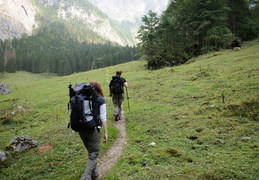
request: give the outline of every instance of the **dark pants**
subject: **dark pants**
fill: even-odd
[[[114,116],[118,116],[121,117],[122,113],[122,109],[121,105],[122,107],[122,103],[124,100],[124,95],[123,93],[121,94],[114,94],[112,95],[112,99],[114,107]]]
[[[96,177],[99,175],[97,165],[97,158],[100,151],[100,135],[98,130],[96,128],[95,130],[88,132],[90,131],[80,131],[79,134],[88,152],[88,159],[86,169],[84,173],[81,178],[83,180],[91,180],[92,176],[95,177]]]

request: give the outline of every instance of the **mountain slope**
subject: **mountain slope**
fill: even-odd
[[[133,23],[137,21],[141,20],[142,16],[148,13],[149,9],[159,14],[161,14],[161,12],[165,10],[169,0],[88,0],[91,2],[110,17],[113,19],[120,21],[125,21],[127,20]]]
[[[154,9],[159,8],[160,13],[165,7],[165,3],[159,3],[155,1],[150,2],[140,1],[124,1],[126,2],[118,1],[91,1],[93,4],[86,0],[69,0],[65,1],[61,0],[12,0],[8,1],[0,1],[0,19],[1,23],[0,28],[0,39],[4,40],[15,37],[19,38],[24,33],[30,35],[40,26],[44,25],[46,23],[58,20],[63,20],[63,23],[71,24],[77,28],[81,37],[76,37],[78,33],[74,33],[73,38],[84,42],[85,40],[94,42],[98,39],[104,39],[98,42],[109,41],[122,45],[134,45],[136,42],[135,38],[136,33],[131,32],[139,27],[139,22],[144,13],[150,8]],[[99,38],[95,38],[89,39],[89,33],[94,34],[99,36]],[[122,20],[130,21],[130,23],[121,22]],[[88,38],[81,35],[81,34],[88,34]],[[95,5],[101,5],[99,10]],[[105,10],[104,6],[108,8],[108,11]],[[138,22],[134,25],[136,18]]]
[[[168,179],[257,179],[259,161],[258,157],[259,105],[258,89],[259,65],[259,40],[251,42],[246,42],[241,50],[225,50],[211,53],[192,59],[186,64],[154,71],[144,69],[145,61],[137,61],[62,77],[49,78],[44,74],[32,74],[21,72],[14,74],[1,74],[0,81],[9,86],[13,93],[0,96],[1,109],[0,126],[0,150],[8,152],[10,158],[1,170],[1,178],[10,179],[79,179],[85,169],[87,153],[78,135],[66,127],[70,115],[67,110],[68,96],[68,85],[86,81],[97,80],[102,84],[107,105],[108,115],[109,137],[108,144],[102,144],[101,156],[105,155],[108,147],[112,145],[117,136],[113,123],[113,106],[108,94],[108,82],[117,69],[121,69],[129,84],[128,93],[129,99],[125,98],[124,109],[126,120],[127,141],[122,157],[106,175],[105,179]],[[39,142],[39,147],[21,153],[5,150],[12,137],[27,135]],[[25,111],[19,113],[17,110],[18,106],[24,107]],[[128,101],[130,106],[130,113],[128,109]],[[13,111],[18,112],[12,116]]]
[[[109,17],[118,21],[122,23],[124,27],[129,28],[134,37],[136,37],[139,26],[142,24],[142,19],[143,15],[146,15],[151,10],[155,12],[159,15],[165,10],[168,4],[169,0],[88,0],[91,2],[101,10],[106,13]]]
[[[0,17],[2,22],[0,28],[0,39],[4,40],[10,38],[16,37],[20,37],[24,33],[28,34],[28,35],[32,34],[33,30],[40,26],[44,25],[44,23],[52,22],[56,20],[63,20],[63,23],[73,24],[81,31],[80,34],[96,34],[105,40],[111,41],[116,43],[120,45],[134,45],[134,38],[131,36],[130,31],[123,29],[120,24],[115,21],[111,19],[97,8],[87,1],[79,0],[72,1],[54,0],[23,0],[17,1],[13,1],[5,1],[0,4]],[[73,37],[82,41],[86,41],[86,38],[82,37]],[[94,38],[89,41],[96,41]]]
[[[16,37],[20,37],[24,33],[31,35],[32,32],[35,27],[36,29],[38,25],[35,20],[37,12],[37,7],[33,5],[31,1],[29,0],[10,0],[8,1],[0,1],[0,39],[4,40],[7,39]]]

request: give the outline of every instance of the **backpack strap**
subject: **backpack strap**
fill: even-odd
[[[74,96],[75,94],[76,96],[76,94],[73,88],[72,89],[72,84],[70,83],[68,87],[69,89],[69,94],[70,98]]]
[[[69,98],[70,96],[68,104],[67,107],[68,105],[68,110],[70,110],[70,101],[71,97],[72,97],[76,94],[72,87],[72,86],[71,82],[68,87],[69,89]]]
[[[96,122],[96,128],[100,134],[100,128],[98,128],[99,124],[100,122],[101,124],[100,120],[101,122],[100,117],[100,104],[98,100],[98,95],[94,102],[98,103],[97,104],[97,112],[98,114],[96,120],[95,118]]]

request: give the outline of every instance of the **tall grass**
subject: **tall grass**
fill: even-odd
[[[78,135],[66,127],[68,120],[67,104],[68,100],[68,83],[74,84],[84,81],[98,80],[102,85],[106,96],[108,93],[108,81],[117,69],[121,69],[129,84],[128,88],[130,112],[128,110],[128,102],[125,98],[124,107],[126,119],[127,141],[122,158],[107,174],[104,179],[258,179],[258,161],[259,99],[259,41],[253,41],[244,43],[244,48],[239,51],[227,50],[210,53],[190,60],[187,64],[175,67],[170,67],[154,71],[145,70],[144,61],[137,61],[63,77],[47,77],[43,75],[40,80],[31,79],[36,75],[23,72],[2,75],[0,81],[13,86],[12,93],[0,96],[1,109],[0,148],[8,153],[9,160],[2,168],[0,172],[2,179],[78,179],[84,171],[87,155]],[[14,136],[27,135],[39,142],[39,147],[20,153],[13,152],[5,148]],[[113,125],[113,109],[111,101],[107,96],[109,135],[109,142],[102,145],[102,156],[117,136],[117,131]],[[17,105],[22,105],[25,110],[21,113],[17,113],[12,117],[7,117],[8,113],[14,111]],[[22,73],[27,80],[11,78],[18,75],[22,77]],[[154,141],[154,146],[150,145]]]

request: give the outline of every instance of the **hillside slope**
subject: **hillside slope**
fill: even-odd
[[[124,27],[130,30],[134,37],[137,37],[137,33],[139,28],[142,23],[142,19],[143,15],[146,15],[151,10],[159,15],[165,10],[167,6],[169,1],[167,0],[123,0],[125,1],[117,0],[88,0],[92,3],[109,16],[109,17],[122,23]]]
[[[37,12],[37,8],[32,4],[30,0],[21,0],[17,1],[1,1],[0,4],[0,23],[1,21],[0,30],[0,39],[3,40],[16,37],[20,37],[24,33],[31,35],[34,28],[38,28],[37,27],[36,19],[35,19]]]
[[[88,1],[92,3],[96,6],[110,17],[113,19],[120,21],[129,21],[133,23],[136,23],[136,21],[141,21],[141,17],[145,14],[147,14],[149,10],[151,10],[159,14],[160,14],[165,10],[167,6],[169,1],[167,0],[123,0],[125,1],[117,0],[90,0]]]
[[[156,0],[148,1],[115,1],[71,0],[64,1],[62,0],[12,0],[8,1],[0,1],[0,39],[3,40],[21,37],[23,33],[30,35],[35,32],[38,28],[43,26],[51,22],[59,21],[68,26],[69,25],[74,26],[69,29],[69,31],[78,31],[71,35],[73,39],[78,39],[79,41],[98,42],[103,42],[104,40],[114,42],[120,45],[136,45],[136,32],[140,25],[142,16],[147,13],[148,10],[152,10],[160,13],[167,8],[166,7],[168,0],[164,0],[160,2]]]
[[[11,38],[20,38],[23,33],[30,35],[35,31],[38,27],[46,25],[46,23],[55,21],[59,21],[65,24],[71,24],[81,32],[78,34],[73,33],[73,39],[77,39],[81,41],[96,41],[98,37],[89,40],[84,37],[78,36],[82,34],[93,34],[92,36],[98,34],[100,38],[114,42],[121,45],[133,45],[135,42],[134,38],[131,34],[130,30],[123,28],[120,23],[115,21],[110,18],[104,13],[87,1],[78,0],[72,1],[50,0],[18,0],[20,1],[15,0],[11,1],[5,1],[0,3],[0,18],[1,22],[0,29],[0,39],[3,40]],[[69,31],[75,31],[72,27]]]
[[[102,85],[106,96],[108,95],[108,83],[116,69],[121,69],[129,83],[128,94],[130,99],[125,99],[124,108],[126,120],[127,142],[124,153],[119,161],[106,175],[105,179],[167,179],[257,179],[259,163],[258,155],[259,149],[258,125],[259,117],[259,91],[258,87],[259,81],[259,41],[245,42],[243,50],[226,50],[207,54],[190,60],[187,64],[154,71],[145,70],[144,61],[137,61],[68,76],[51,78],[22,72],[15,74],[1,74],[0,81],[11,88],[12,93],[0,96],[1,109],[0,144],[0,150],[8,153],[10,158],[1,169],[1,176],[8,179],[78,179],[84,171],[86,158],[86,152],[78,135],[66,128],[69,114],[67,110],[68,94],[68,83],[74,84],[84,81],[98,80]],[[5,148],[13,137],[27,135],[40,143],[38,147],[22,153],[13,152]],[[116,138],[117,131],[114,127],[112,112],[113,108],[110,98],[106,97],[109,131],[109,142],[102,145],[102,156],[112,144]],[[12,112],[17,111],[18,105],[24,107],[25,111],[9,116]],[[131,112],[128,111],[129,104]]]

